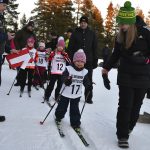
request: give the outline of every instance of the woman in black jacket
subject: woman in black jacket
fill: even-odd
[[[131,8],[131,4],[128,0],[120,9],[117,17],[117,21],[119,25],[119,33],[116,38],[114,49],[114,51],[111,56],[108,62],[103,66],[102,74],[108,75],[108,73],[114,64],[120,59],[120,63],[118,71],[117,83],[119,87],[119,99],[117,117],[117,122],[116,126],[117,128],[118,146],[124,148],[129,148],[128,141],[129,135],[132,130],[136,124],[139,114],[140,110],[143,100],[148,88],[150,88],[150,60],[149,62],[150,54],[150,32],[149,28],[145,26],[140,26],[136,21],[135,10],[132,6]],[[139,17],[137,17],[138,22]]]

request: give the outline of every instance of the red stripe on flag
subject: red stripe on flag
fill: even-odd
[[[24,55],[24,56],[29,53],[29,50],[27,49],[25,49],[20,51],[18,52],[20,53],[16,54],[15,53],[7,55],[6,58],[8,62],[12,69],[13,68],[20,67],[24,61],[25,60],[20,60],[18,59],[18,62],[16,62],[13,64],[12,65],[11,60],[16,59],[14,58],[19,58],[20,57]]]

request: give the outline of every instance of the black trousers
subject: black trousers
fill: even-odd
[[[0,87],[1,85],[1,77],[2,65],[0,61],[0,63]]]
[[[117,131],[117,135],[118,139],[123,138],[129,138],[129,130],[133,130],[134,126],[135,126],[138,119],[141,106],[143,102],[143,100],[147,91],[147,89],[140,88],[136,88],[121,86],[119,86],[119,101],[118,105],[117,120],[117,125],[116,123]]]
[[[70,99],[66,97],[62,96],[61,97],[55,112],[55,115],[57,119],[61,119],[64,118],[65,114],[67,111],[67,109],[70,101],[70,120],[71,126],[80,126],[81,122],[80,123],[81,114],[80,116],[79,105],[80,97],[75,99]]]
[[[26,80],[28,79],[28,91],[31,91],[32,81],[33,79],[34,69],[29,69],[25,68],[27,69],[20,69],[18,75],[17,80],[18,78],[18,82],[20,83],[21,90],[23,91],[26,84]]]
[[[93,82],[92,76],[93,77],[93,67],[92,67],[92,63],[89,62],[89,63],[88,62],[86,63],[85,68],[88,70],[88,77],[90,81],[92,86],[93,86],[92,82]],[[84,96],[85,95],[85,98],[87,97],[88,94],[89,93],[89,95],[87,101],[91,101],[93,97],[93,90],[90,90],[91,91],[85,90]],[[89,92],[90,92],[90,93]]]
[[[49,96],[50,97],[52,92],[54,88],[54,86],[57,80],[57,86],[55,90],[55,98],[56,100],[59,95],[59,93],[61,89],[62,85],[62,81],[61,77],[63,77],[61,75],[53,74],[51,75],[50,76],[50,81],[46,89],[45,94],[45,98],[48,98],[49,100]]]

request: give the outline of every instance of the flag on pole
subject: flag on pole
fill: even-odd
[[[25,49],[18,52],[20,53],[17,54],[15,53],[7,55],[6,58],[11,68],[15,68],[20,67],[23,69],[25,69],[31,58],[29,54],[29,50],[27,49]]]

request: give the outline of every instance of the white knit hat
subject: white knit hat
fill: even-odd
[[[39,42],[39,47],[44,47],[45,49],[45,43],[43,42]]]

